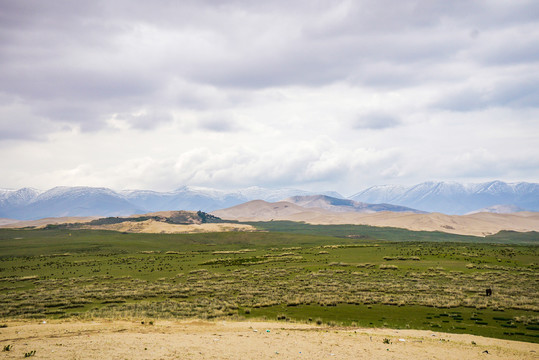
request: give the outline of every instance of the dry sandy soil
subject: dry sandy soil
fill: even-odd
[[[394,227],[403,228],[411,230],[436,231],[465,235],[484,236],[497,233],[502,230],[524,231],[539,231],[539,212],[522,212],[509,214],[479,213],[459,216],[436,213],[419,214],[406,212],[383,212],[369,213],[347,212],[333,212],[317,208],[306,208],[287,202],[270,203],[262,201],[253,201],[211,213],[226,220],[253,221],[285,220],[302,221],[313,224],[350,224]]]
[[[203,233],[216,232],[239,231],[256,231],[256,229],[250,225],[227,223],[215,223],[193,224],[186,225],[170,224],[153,220],[145,220],[147,221],[135,222],[127,222],[115,224],[95,226],[81,226],[84,228],[120,231],[124,232],[145,233]]]
[[[35,359],[415,359],[539,359],[539,344],[494,339],[468,335],[462,335],[412,330],[339,328],[318,327],[304,324],[255,322],[158,321],[153,325],[130,321],[111,321],[101,320],[90,322],[7,322],[8,328],[0,328],[0,346],[12,345],[12,350],[0,352],[0,359],[23,358],[25,353],[35,350]],[[383,344],[385,337],[391,340],[390,344]]]
[[[101,230],[109,230],[125,232],[144,233],[199,233],[237,231],[257,231],[254,227],[248,225],[229,223],[211,223],[182,225],[178,224],[171,224],[164,222],[152,220],[135,222],[127,222],[115,224],[101,225],[82,225],[81,228]],[[4,219],[0,219],[0,228],[16,228],[33,227],[42,228],[50,224],[80,223],[83,224],[99,218],[100,217],[61,217],[59,218],[46,218],[37,220],[23,221]],[[166,211],[134,216],[142,216],[149,215],[154,216],[158,215],[165,216],[170,216],[172,212]]]

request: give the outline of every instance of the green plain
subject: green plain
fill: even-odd
[[[109,231],[52,229],[0,229],[0,318],[133,318],[263,318],[284,321],[302,321],[328,325],[404,328],[471,334],[539,343],[539,320],[538,233],[504,232],[487,238],[364,226],[320,226],[286,222],[250,223],[263,231],[196,234],[129,234]],[[492,288],[493,296],[485,296],[485,288]]]

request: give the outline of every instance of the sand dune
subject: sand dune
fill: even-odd
[[[302,324],[275,322],[238,322],[222,321],[208,322],[196,320],[184,321],[156,321],[154,326],[133,321],[114,321],[98,320],[90,322],[60,321],[44,322],[7,322],[8,327],[0,330],[0,342],[4,345],[12,345],[12,349],[2,353],[2,358],[22,358],[24,353],[34,350],[36,359],[311,359],[456,359],[537,359],[539,348],[537,344],[488,338],[470,335],[439,333],[430,331],[323,327]],[[384,344],[384,338],[390,339],[391,344]]]
[[[539,212],[522,212],[510,214],[480,213],[459,216],[436,213],[420,214],[405,212],[378,212],[374,213],[340,212],[333,212],[318,208],[303,208],[295,204],[285,202],[269,203],[262,201],[252,201],[231,208],[215,211],[211,213],[227,220],[252,221],[262,221],[279,220],[302,221],[313,224],[352,224],[395,227],[419,231],[437,231],[465,235],[484,236],[494,234],[502,230],[510,230],[523,232],[528,231],[539,231]]]
[[[295,214],[306,212],[307,209],[298,205],[285,201],[281,201],[272,203],[261,200],[254,200],[236,206],[221,210],[213,211],[211,214],[225,219],[220,215],[224,215],[228,219],[259,219],[270,220],[276,218],[291,216]],[[324,213],[328,211],[320,209],[313,209],[313,211]]]
[[[182,225],[178,224],[171,224],[159,221],[151,220],[145,220],[147,221],[133,222],[125,222],[116,224],[100,225],[88,225],[82,226],[82,228],[119,231],[123,232],[142,233],[197,233],[237,231],[255,231],[256,229],[250,225],[227,223],[215,223],[193,224]]]

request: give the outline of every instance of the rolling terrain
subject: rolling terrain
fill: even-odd
[[[62,218],[48,218],[37,220],[10,222],[0,226],[0,228],[56,228],[69,229],[108,230],[131,233],[189,233],[212,232],[241,231],[252,231],[256,230],[250,225],[233,223],[228,223],[209,214],[200,211],[196,212],[192,211],[162,211],[152,213],[122,217],[108,217],[104,218],[92,217],[80,218],[74,217],[70,218],[66,217]]]
[[[396,212],[402,212],[423,213],[425,212],[407,207],[383,203],[379,204],[372,204],[354,201],[355,200],[337,198],[324,195],[305,195],[303,196],[294,196],[283,200],[283,201],[296,204],[305,208],[317,208],[331,211],[332,212],[347,212],[370,213],[385,211]]]
[[[478,213],[467,215],[447,215],[439,213],[429,213],[425,214],[408,212],[393,212],[385,211],[372,213],[350,212],[337,212],[317,207],[303,207],[296,204],[284,201],[275,203],[270,203],[262,201],[252,201],[237,206],[212,212],[215,215],[223,219],[241,221],[262,221],[281,220],[298,221],[313,224],[352,224],[402,228],[417,231],[438,231],[456,234],[480,236],[491,235],[503,230],[509,230],[522,232],[533,231],[539,231],[539,212],[523,212],[508,214],[486,213]]]
[[[268,201],[276,201],[295,195],[311,195],[315,193],[302,190],[292,189],[267,189],[259,187],[252,187],[235,191],[226,191],[208,188],[184,186],[169,192],[160,192],[148,190],[125,190],[117,192],[111,189],[80,186],[76,187],[69,187],[61,186],[45,191],[29,188],[24,188],[17,190],[0,189],[0,218],[24,220],[36,220],[49,217],[126,216],[150,212],[183,210],[198,211],[210,211],[239,204],[251,200],[260,199]],[[335,197],[343,197],[335,192],[327,192],[323,194]]]
[[[441,182],[427,182],[410,187],[386,185],[370,187],[347,198],[334,191],[316,192],[294,189],[270,189],[254,187],[230,191],[190,186],[184,186],[172,191],[162,192],[147,190],[128,190],[116,191],[106,188],[82,187],[56,187],[45,191],[29,188],[15,189],[0,189],[0,218],[24,220],[33,220],[50,217],[120,216],[170,210],[213,211],[234,206],[253,200],[261,200],[272,202],[284,200],[308,207],[333,206],[335,211],[389,211],[436,212],[461,215],[476,211],[489,212],[539,211],[539,183],[506,183],[499,181],[477,184],[465,184]],[[323,205],[316,204],[320,199]]]
[[[5,219],[0,222],[0,228],[16,228],[58,226],[77,228],[108,230],[127,232],[166,233],[213,232],[218,231],[253,231],[248,225],[237,224],[238,221],[243,222],[272,221],[283,220],[325,225],[363,225],[401,228],[416,231],[436,231],[455,234],[478,236],[492,235],[504,230],[522,232],[539,231],[539,212],[497,213],[476,213],[465,215],[447,215],[439,213],[423,213],[403,211],[382,211],[374,212],[367,207],[386,206],[382,204],[356,208],[346,205],[325,204],[318,200],[307,205],[317,205],[325,207],[306,207],[286,201],[272,203],[261,200],[255,200],[226,209],[214,211],[212,214],[221,219],[201,222],[196,215],[203,212],[183,211],[168,211],[121,217],[102,218],[98,217],[65,217],[23,221]],[[180,222],[172,219],[179,214],[192,214],[193,218]],[[102,219],[114,219],[108,221]]]

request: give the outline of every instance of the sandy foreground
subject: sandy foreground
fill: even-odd
[[[192,321],[156,321],[153,325],[130,321],[111,321],[102,320],[90,322],[37,322],[7,322],[8,327],[0,329],[0,348],[12,344],[12,350],[0,352],[0,359],[23,358],[25,353],[35,350],[35,359],[459,359],[539,359],[539,344],[487,338],[469,335],[452,334],[413,330],[372,329],[321,327],[302,324],[270,322]],[[391,344],[384,344],[385,337],[391,340]]]

